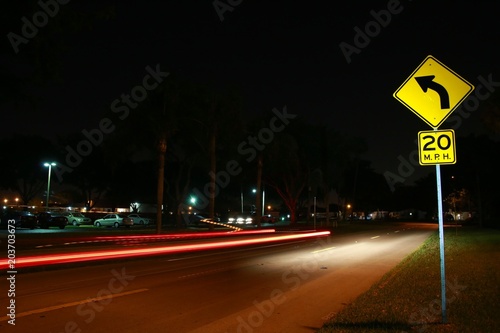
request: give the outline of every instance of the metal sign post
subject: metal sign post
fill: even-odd
[[[442,319],[442,323],[445,324],[447,323],[446,305],[446,289],[445,266],[444,241],[443,213],[442,198],[441,179],[441,175],[440,164],[436,164],[436,173],[437,195],[438,205],[439,227],[440,253],[440,261],[441,283],[441,293]]]

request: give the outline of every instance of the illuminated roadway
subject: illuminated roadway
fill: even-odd
[[[55,270],[22,273],[20,268],[15,283],[16,324],[13,332],[182,332],[314,332],[334,313],[367,289],[408,254],[415,250],[438,226],[431,224],[375,225],[371,228],[351,229],[347,232],[333,233],[328,237],[317,237],[247,245],[243,247],[223,248],[192,252],[178,252],[134,259],[122,259],[75,267],[64,267]],[[0,330],[5,331],[12,328],[5,313],[0,313]],[[5,290],[1,290],[2,309],[6,310],[8,285],[3,283]],[[130,243],[129,250],[155,247],[164,243],[149,245]],[[179,244],[199,244],[212,242],[205,240],[181,241]]]

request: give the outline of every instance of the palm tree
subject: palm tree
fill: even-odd
[[[209,163],[208,167],[209,171],[208,197],[209,201],[208,214],[210,218],[215,218],[216,202],[216,190],[217,162],[221,157],[219,156],[221,152],[231,149],[235,133],[239,133],[241,104],[238,94],[233,91],[225,91],[221,92],[202,86],[198,86],[195,90],[197,103],[193,106],[194,113],[189,115],[187,120],[197,124],[198,131],[193,131],[193,136],[198,142],[201,149],[205,151],[208,158]],[[213,225],[208,225],[211,230]]]
[[[156,141],[158,161],[157,177],[157,211],[156,215],[157,225],[157,233],[161,233],[162,223],[162,212],[164,201],[164,188],[165,158],[168,141],[173,134],[179,130],[177,119],[178,115],[184,110],[181,96],[184,92],[182,88],[182,84],[171,80],[166,80],[161,86],[151,93],[148,98],[149,102],[145,105],[144,109],[146,112],[146,120]]]
[[[169,188],[169,196],[175,208],[177,225],[180,225],[180,215],[191,184],[191,175],[193,168],[200,166],[200,152],[204,152],[209,164],[207,168],[209,172],[209,216],[214,217],[215,213],[215,184],[217,153],[221,149],[218,138],[233,130],[237,112],[239,111],[236,99],[227,94],[217,94],[204,87],[180,80],[172,75],[153,91],[148,92],[148,96],[136,109],[131,111],[129,118],[125,120],[126,125],[117,129],[115,142],[123,147],[129,145],[137,147],[155,148],[154,153],[158,162],[156,194],[157,202],[157,232],[161,233],[162,208],[165,204],[165,186]],[[170,177],[165,177],[165,169],[169,164],[172,168]]]
[[[157,162],[156,200],[157,208],[156,216],[157,222],[157,233],[161,233],[163,217],[164,193],[165,158],[170,138],[179,130],[178,116],[186,110],[183,104],[183,94],[185,94],[184,83],[170,76],[169,79],[162,82],[155,90],[149,91],[146,99],[140,103],[136,109],[130,111],[130,115],[124,121],[121,126],[117,126],[117,130],[113,134],[113,146],[120,146],[117,151],[135,151],[143,149],[151,152],[156,156]]]
[[[166,155],[166,166],[170,169],[165,178],[165,184],[167,187],[166,193],[171,203],[171,207],[175,207],[175,222],[179,228],[182,224],[182,215],[186,207],[186,203],[191,187],[193,170],[200,169],[200,163],[202,152],[197,141],[193,137],[193,131],[185,130],[177,133],[171,137],[169,148]]]

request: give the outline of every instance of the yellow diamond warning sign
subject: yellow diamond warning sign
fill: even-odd
[[[438,128],[467,96],[473,91],[474,86],[469,83],[445,65],[432,56],[429,55],[397,90],[393,95],[398,100],[433,128]]]
[[[455,135],[454,130],[450,129],[448,130],[420,131],[418,134],[419,160],[421,165],[456,164],[456,154]]]

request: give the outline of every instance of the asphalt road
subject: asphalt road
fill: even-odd
[[[200,252],[182,253],[54,270],[17,274],[15,281],[15,327],[8,323],[9,318],[0,312],[0,329],[4,332],[177,332],[288,332],[314,332],[332,315],[367,289],[408,254],[417,248],[438,226],[430,224],[400,224],[396,225],[375,225],[371,228],[350,228],[348,232],[334,233],[329,237]],[[1,307],[6,311],[8,284],[2,282]]]

